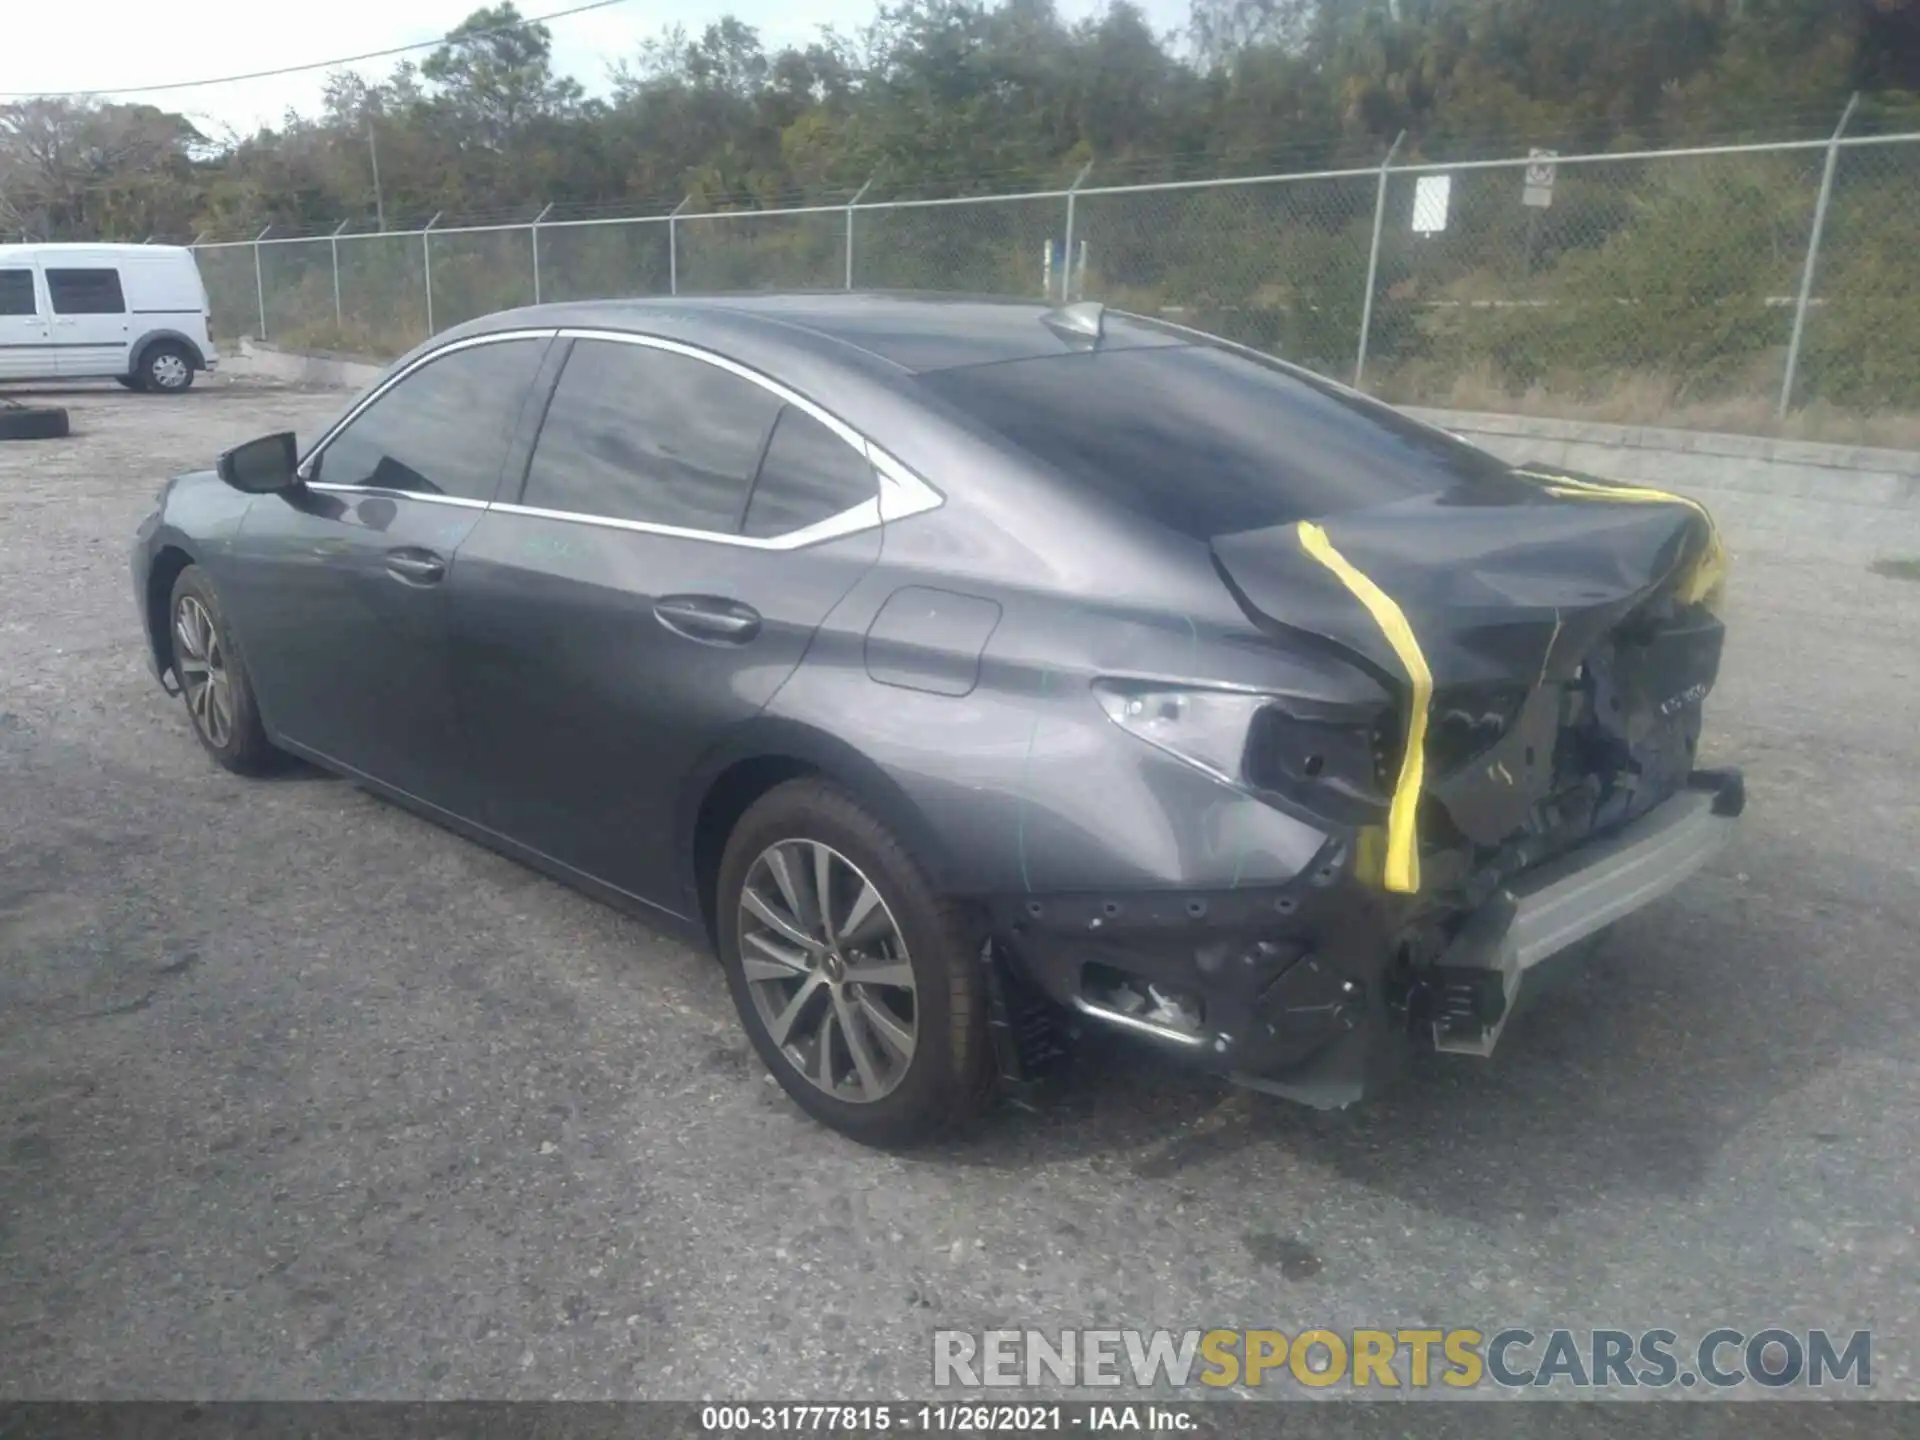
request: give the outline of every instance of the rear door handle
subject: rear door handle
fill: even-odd
[[[430,585],[439,583],[446,574],[446,563],[443,557],[431,551],[417,547],[405,547],[387,552],[386,565],[389,572],[402,581],[416,585]]]
[[[661,598],[654,606],[654,615],[665,627],[688,638],[710,643],[745,644],[758,634],[763,618],[749,606],[720,597],[695,595],[678,595]]]

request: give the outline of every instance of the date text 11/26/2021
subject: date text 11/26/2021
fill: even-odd
[[[701,1430],[721,1434],[792,1432],[843,1434],[899,1431],[909,1433],[1111,1432],[1130,1431],[1186,1432],[1198,1428],[1198,1419],[1189,1407],[1143,1404],[1091,1404],[1055,1405],[876,1403],[866,1404],[780,1403],[705,1405],[700,1412]]]

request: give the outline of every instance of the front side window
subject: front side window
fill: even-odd
[[[742,529],[747,536],[765,538],[790,533],[818,523],[876,497],[876,480],[867,458],[819,420],[791,404],[781,410],[754,486]]]
[[[524,496],[525,505],[566,513],[729,534],[738,533],[750,482],[781,402],[766,389],[717,366],[677,353],[614,341],[576,340],[552,399],[533,456]]]
[[[119,272],[112,268],[48,268],[45,273],[54,313],[68,315],[125,313],[125,304]]]
[[[0,269],[0,316],[34,316],[38,314],[33,275],[30,269],[18,268],[14,269]]]
[[[408,374],[334,436],[318,458],[315,480],[332,485],[362,486],[483,501],[493,498],[516,423],[549,341],[541,338],[508,340],[472,346],[444,354]]]

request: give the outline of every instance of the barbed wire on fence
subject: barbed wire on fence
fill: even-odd
[[[1920,133],[1835,134],[1829,138],[1632,152],[1386,163],[1312,172],[1117,183],[1088,166],[1073,184],[992,196],[869,197],[778,208],[676,207],[645,215],[575,217],[555,207],[493,223],[444,223],[376,232],[344,224],[333,233],[196,243],[218,334],[390,356],[463,319],[539,301],[760,290],[938,290],[1090,298],[1208,328],[1406,402],[1469,406],[1549,397],[1599,413],[1697,406],[1779,413],[1814,402],[1859,412],[1920,409]]]

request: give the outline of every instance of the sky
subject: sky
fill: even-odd
[[[41,93],[164,84],[312,62],[437,38],[465,18],[482,0],[327,0],[323,3],[268,4],[260,0],[194,0],[187,6],[156,6],[143,0],[7,0],[6,44],[0,46],[0,103],[20,92]],[[556,70],[579,79],[591,94],[605,93],[611,63],[635,54],[644,40],[676,22],[693,31],[728,11],[759,30],[768,50],[810,39],[826,24],[851,34],[872,17],[875,0],[625,0],[620,5],[551,22]],[[139,99],[185,113],[213,138],[278,122],[289,107],[308,113],[318,111],[325,70],[293,76],[116,98]],[[1186,0],[1145,0],[1143,7],[1157,29],[1170,30],[1186,22]],[[1058,0],[1059,13],[1071,20],[1097,12],[1103,0]],[[538,16],[569,7],[573,0],[518,0],[523,15]],[[374,80],[388,74],[396,59],[354,67]]]

